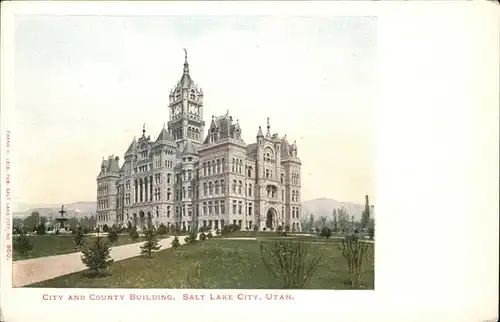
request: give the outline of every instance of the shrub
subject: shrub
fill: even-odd
[[[111,229],[108,233],[107,239],[108,239],[110,243],[113,243],[117,241],[118,239],[118,234],[116,230],[115,229]]]
[[[112,264],[114,262],[110,255],[111,249],[105,239],[104,239],[98,235],[94,242],[90,246],[89,248],[83,251],[83,255],[81,257],[82,262],[89,268],[89,272],[91,276],[99,276],[106,275],[109,271]]]
[[[19,235],[18,235],[13,238],[13,248],[21,253],[25,253],[32,250],[33,248],[33,244],[32,242],[27,235],[26,231],[24,229],[20,229],[19,231]]]
[[[278,232],[282,232],[283,230],[283,228],[280,224],[278,227],[277,225],[276,231]]]
[[[290,225],[285,225],[285,229],[284,227],[285,231],[286,232],[290,232]]]
[[[161,223],[158,228],[157,233],[158,235],[162,236],[166,234],[167,232],[167,227],[162,223]]]
[[[220,235],[221,233],[222,232],[218,229],[216,229],[215,233],[217,234],[215,235]]]
[[[180,244],[179,240],[177,236],[175,236],[171,243],[173,248],[174,248],[174,251],[178,246],[179,248]]]
[[[266,231],[266,227],[265,228],[264,226],[263,231]]]
[[[322,255],[314,256],[310,255],[309,247],[306,243],[299,241],[280,240],[276,241],[268,248],[261,245],[260,248],[261,259],[266,268],[274,277],[282,282],[285,289],[301,289],[305,288],[306,284],[316,272],[320,262]]]
[[[228,225],[223,227],[221,232],[219,233],[224,236],[226,236],[227,235],[233,231],[232,229],[233,229],[232,225]]]
[[[83,231],[84,235],[85,235],[90,233],[90,229],[88,227],[84,227],[86,228],[83,228]]]
[[[152,252],[155,251],[159,250],[161,247],[156,237],[156,232],[152,229],[147,229],[144,233],[146,241],[143,246],[139,247],[141,248],[141,254],[149,258],[152,256]]]
[[[213,234],[210,232],[209,232],[206,237],[209,239],[213,238]]]
[[[203,241],[208,237],[205,235],[206,234],[202,232],[199,236],[199,240],[202,241]]]
[[[254,231],[258,231],[259,228],[258,225],[254,225],[253,228]]]
[[[186,243],[187,244],[192,243],[196,241],[197,235],[195,232],[191,232],[187,235],[189,236],[186,236],[184,240]]]
[[[323,227],[321,230],[320,234],[318,234],[322,237],[328,238],[331,237],[332,233],[330,229],[330,228],[327,227]]]
[[[84,244],[84,233],[83,228],[79,227],[78,227],[75,232],[75,235],[73,239],[73,246],[76,248],[82,247]]]
[[[364,266],[367,259],[368,253],[369,244],[358,239],[358,237],[354,235],[344,238],[339,245],[339,248],[342,254],[348,263],[350,282],[350,287],[359,287],[361,282],[362,276],[364,272]]]
[[[133,227],[129,234],[130,237],[133,241],[138,239],[139,238],[139,234],[138,233],[136,227]]]
[[[45,235],[46,231],[45,229],[45,225],[43,223],[39,224],[36,228],[36,234],[39,235]]]
[[[321,230],[318,226],[316,229],[315,227],[315,232],[319,234],[321,231]]]
[[[106,223],[103,227],[103,232],[109,232],[110,229],[109,228]]]

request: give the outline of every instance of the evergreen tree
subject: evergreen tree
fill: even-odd
[[[143,246],[139,247],[141,248],[141,254],[145,256],[150,258],[152,256],[152,252],[155,251],[159,250],[161,247],[156,237],[156,233],[153,228],[148,228],[144,233],[146,241]]]
[[[171,244],[173,245],[171,246],[175,249],[174,250],[178,247],[180,246],[180,244],[179,240],[177,236],[175,236]]]
[[[130,231],[129,235],[131,239],[132,240],[134,241],[138,239],[139,237],[139,235],[137,231],[137,227],[135,225]]]
[[[104,239],[98,234],[93,243],[89,247],[89,248],[83,251],[83,255],[81,257],[82,262],[88,267],[91,275],[93,276],[106,275],[114,261],[111,257],[110,254],[111,249],[105,239]]]
[[[337,232],[338,228],[337,213],[336,209],[335,208],[333,211],[333,231],[336,232]]]
[[[370,211],[369,198],[367,194],[365,197],[365,208],[362,214],[361,225],[363,229],[368,228],[368,226],[370,219]]]
[[[108,233],[108,236],[107,236],[110,243],[113,243],[117,241],[118,239],[118,234],[116,228],[116,226],[113,230],[112,228]]]
[[[73,240],[73,246],[76,248],[78,248],[84,245],[84,232],[82,227],[78,227],[76,230],[76,232],[75,236]]]

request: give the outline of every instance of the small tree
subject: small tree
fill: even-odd
[[[119,236],[118,235],[116,228],[115,229],[111,229],[108,233],[108,237],[107,235],[108,240],[111,244],[117,241]]]
[[[139,235],[137,231],[137,228],[134,226],[131,230],[129,234],[130,238],[134,241],[138,239],[139,237]]]
[[[342,243],[338,244],[342,254],[348,263],[350,282],[350,287],[359,287],[361,282],[362,276],[364,272],[364,266],[369,252],[368,250],[370,246],[369,243],[364,242],[358,239],[357,235],[353,235],[347,237],[343,239]]]
[[[90,274],[92,276],[97,276],[106,275],[109,271],[112,264],[114,262],[110,255],[111,249],[105,239],[104,239],[98,235],[93,243],[89,247],[89,248],[83,251],[83,255],[81,257],[82,262],[89,268]]]
[[[171,243],[173,248],[174,248],[174,251],[178,246],[179,248],[180,244],[179,240],[177,236],[175,236]]]
[[[32,242],[27,235],[27,233],[25,229],[21,228],[19,230],[19,234],[13,238],[13,247],[15,251],[18,251],[23,254],[32,250],[33,248],[33,244]]]
[[[106,223],[104,226],[103,224],[103,232],[108,232],[109,230],[109,228]]]
[[[210,232],[207,234],[207,238],[209,239],[213,238],[213,236],[212,232]]]
[[[215,233],[216,235],[220,235],[221,233],[222,232],[218,229],[216,229]]]
[[[273,243],[271,247],[267,248],[262,245],[260,247],[261,259],[267,270],[277,279],[281,281],[284,289],[303,289],[316,271],[319,265],[322,255],[314,257],[310,256],[309,248],[306,244],[300,241],[280,240]]]
[[[327,227],[324,227],[321,229],[320,236],[324,237],[328,239],[332,234],[331,229]]]
[[[199,240],[201,241],[205,241],[206,237],[207,239],[207,235],[204,235],[206,234],[202,232],[199,236]]]
[[[76,230],[75,235],[73,239],[73,245],[75,248],[79,248],[83,246],[84,244],[84,232],[82,227],[78,227]]]
[[[162,223],[161,223],[158,228],[157,233],[158,235],[163,236],[167,233],[167,227]]]
[[[156,237],[156,233],[153,228],[148,228],[144,233],[146,241],[143,246],[139,247],[141,248],[141,254],[148,258],[152,257],[152,252],[159,250],[161,247]]]

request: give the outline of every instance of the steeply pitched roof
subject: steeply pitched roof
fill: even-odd
[[[174,140],[170,133],[167,131],[165,127],[164,126],[158,137],[156,141],[154,142],[159,142],[163,141],[174,142]]]
[[[259,126],[259,131],[258,129],[257,137],[263,137],[264,136],[262,130],[261,126]]]
[[[198,155],[198,154],[194,146],[190,140],[189,139],[186,143],[186,144],[182,153],[182,156],[187,155]]]
[[[234,124],[232,116],[229,116],[229,110],[225,115],[217,117],[213,117],[208,133],[203,143],[206,144],[209,142],[210,134],[212,130],[218,134],[218,140],[224,139],[229,137],[234,138],[235,131],[238,130],[241,134],[241,130],[238,124]]]
[[[135,137],[134,137],[132,142],[131,143],[129,147],[125,153],[125,155],[132,153],[134,153],[137,147],[137,141]]]

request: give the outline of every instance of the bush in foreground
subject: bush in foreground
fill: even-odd
[[[356,288],[360,286],[362,277],[363,276],[365,264],[367,260],[369,251],[370,244],[364,242],[354,235],[344,238],[339,245],[339,248],[342,254],[347,261],[348,265],[350,281],[350,287]]]
[[[111,249],[105,239],[104,239],[98,235],[93,243],[89,247],[89,248],[83,251],[83,255],[81,257],[82,262],[87,266],[89,270],[90,276],[100,276],[107,275],[111,266],[114,261],[111,257],[110,254]]]
[[[305,243],[300,241],[280,240],[274,242],[268,247],[260,246],[261,259],[267,270],[277,279],[282,281],[283,289],[303,289],[311,278],[317,271],[322,255],[314,256],[310,255],[309,246]]]
[[[141,254],[149,258],[152,256],[152,252],[157,251],[161,248],[158,241],[156,237],[156,232],[151,228],[147,229],[144,233],[146,241],[143,246],[139,247],[141,248]]]
[[[209,232],[206,237],[209,239],[213,238],[213,234],[210,232]]]
[[[207,237],[207,236],[206,234],[202,232],[199,236],[199,240],[201,241],[205,241]]]

